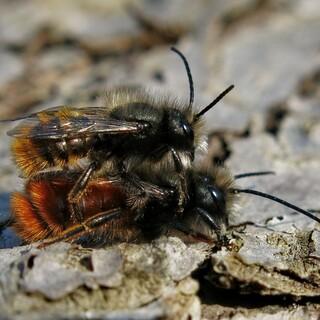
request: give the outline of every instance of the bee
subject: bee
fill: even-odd
[[[184,55],[176,49],[172,49],[183,61],[188,77],[190,92],[188,103],[181,103],[168,97],[156,97],[149,94],[145,90],[128,88],[116,89],[107,92],[104,107],[89,107],[77,108],[70,106],[55,107],[13,120],[23,121],[7,133],[13,137],[11,148],[14,161],[25,177],[30,177],[42,171],[54,168],[69,168],[77,164],[80,159],[85,159],[89,162],[69,191],[68,198],[73,221],[80,222],[84,220],[84,216],[75,208],[85,192],[88,182],[101,170],[117,171],[121,170],[135,172],[148,172],[155,176],[163,175],[168,177],[167,184],[174,189],[179,188],[179,206],[183,209],[187,194],[183,171],[191,167],[196,148],[203,146],[204,137],[202,117],[228,93],[232,90],[234,86],[230,86],[214,99],[209,105],[197,112],[193,109],[194,95],[194,85],[189,65]],[[170,179],[171,175],[179,176],[179,179]]]
[[[84,217],[83,223],[75,223],[72,219],[67,196],[81,174],[81,171],[67,171],[61,170],[41,173],[33,176],[26,182],[24,192],[14,192],[11,197],[11,208],[13,220],[12,226],[21,238],[28,243],[48,238],[71,241],[80,239],[80,243],[101,244],[108,242],[121,241],[131,242],[144,238],[156,237],[171,214],[170,209],[176,205],[176,197],[174,190],[153,185],[128,175],[124,181],[120,176],[111,176],[92,179],[88,184],[84,195],[77,204],[77,209]],[[137,218],[141,211],[152,211],[152,224]]]
[[[177,191],[169,187],[153,185],[136,177],[130,177],[127,182],[118,177],[100,177],[89,182],[86,192],[78,204],[78,210],[82,212],[84,219],[84,223],[76,223],[72,220],[67,195],[81,173],[68,171],[50,172],[37,175],[28,180],[25,186],[24,193],[17,192],[12,194],[11,203],[14,230],[27,242],[44,240],[43,246],[60,241],[76,242],[87,245],[105,244],[116,241],[127,242],[142,240],[150,240],[174,230],[178,231],[196,240],[212,243],[216,240],[221,241],[226,238],[229,225],[228,219],[240,193],[251,194],[277,202],[307,216],[320,223],[320,219],[309,212],[272,195],[255,190],[237,188],[235,183],[239,178],[270,174],[274,172],[266,171],[246,173],[232,176],[227,168],[220,166],[213,166],[208,169],[187,169],[186,176],[189,196],[189,200],[181,215],[175,215],[178,206],[176,194]]]

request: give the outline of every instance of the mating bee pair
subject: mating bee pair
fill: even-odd
[[[199,112],[193,110],[194,92],[193,82],[188,62],[181,52],[172,48],[183,60],[188,75],[190,90],[189,103],[180,105],[176,100],[151,96],[143,90],[131,89],[119,89],[111,91],[107,94],[106,107],[92,108],[77,108],[64,106],[46,110],[17,119],[23,121],[8,134],[13,136],[12,153],[17,165],[28,179],[25,185],[25,193],[13,193],[11,203],[15,230],[26,242],[30,242],[50,238],[46,243],[64,240],[86,243],[102,243],[115,240],[130,241],[141,238],[153,238],[170,229],[176,229],[199,239],[208,239],[209,233],[203,230],[214,230],[220,235],[228,226],[228,215],[233,203],[235,194],[242,192],[250,193],[277,201],[306,215],[319,222],[312,214],[275,197],[249,189],[237,189],[234,185],[234,180],[243,176],[265,174],[270,172],[259,172],[232,177],[226,168],[216,167],[207,170],[195,169],[193,163],[195,152],[204,145],[204,138],[202,117],[234,87],[230,86],[213,101]],[[88,161],[86,168],[79,168],[78,160],[84,158]]]

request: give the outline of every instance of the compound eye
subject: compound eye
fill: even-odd
[[[193,130],[190,125],[189,125],[185,123],[183,123],[182,126],[183,131],[185,135],[186,136],[191,139],[193,140],[194,136]]]
[[[221,209],[220,210],[224,207],[225,201],[223,195],[223,194],[219,189],[212,187],[208,187],[208,189],[215,205],[217,209]]]

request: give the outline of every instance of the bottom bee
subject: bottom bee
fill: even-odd
[[[301,213],[318,222],[320,219],[310,213],[283,200],[268,194],[259,191],[248,189],[240,189],[235,186],[235,180],[245,177],[267,174],[272,172],[257,172],[241,174],[232,177],[228,169],[221,167],[213,167],[208,170],[193,169],[186,172],[187,187],[189,200],[184,209],[183,214],[175,214],[178,208],[177,191],[163,186],[154,185],[129,175],[123,178],[115,177],[101,177],[91,181],[77,208],[84,217],[83,223],[75,224],[72,219],[67,196],[80,174],[79,172],[62,171],[43,173],[32,178],[26,182],[24,193],[14,192],[11,199],[11,205],[14,229],[27,243],[46,239],[45,245],[63,240],[88,245],[94,245],[108,243],[116,241],[132,241],[152,239],[171,230],[177,230],[195,239],[210,242],[214,240],[216,234],[220,240],[224,236],[228,226],[228,217],[239,193],[247,193],[270,199]]]
[[[141,228],[140,223],[137,219],[143,205],[144,210],[159,208],[163,211],[171,202],[170,191],[139,181],[132,182],[127,180],[123,183],[118,177],[98,178],[90,182],[85,194],[77,206],[77,210],[83,215],[84,219],[83,223],[77,224],[73,222],[68,201],[68,195],[81,173],[77,172],[56,171],[39,174],[28,180],[25,185],[24,193],[16,192],[11,195],[11,209],[13,217],[13,227],[19,236],[28,243],[49,238],[58,240],[77,241],[84,243],[102,243],[116,241],[133,241],[148,233],[148,228]],[[162,219],[158,218],[153,224],[154,232],[156,232],[157,225]],[[162,198],[165,202],[160,201]]]

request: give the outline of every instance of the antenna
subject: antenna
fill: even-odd
[[[243,193],[251,194],[255,195],[272,200],[273,201],[282,204],[282,205],[290,208],[306,216],[319,223],[320,223],[320,218],[317,217],[309,212],[298,207],[286,201],[269,194],[268,194],[258,191],[250,189],[231,189],[231,190],[234,194]]]
[[[234,178],[235,180],[243,178],[255,176],[269,175],[273,175],[276,173],[273,171],[260,171],[256,172],[251,172],[239,174],[235,175]]]
[[[188,62],[186,58],[179,50],[174,47],[171,47],[171,50],[179,55],[183,62],[186,69],[187,74],[189,83],[189,90],[190,94],[189,99],[189,108],[193,108],[192,107],[194,100],[194,86],[191,71]]]
[[[230,85],[230,86],[217,96],[209,105],[204,108],[198,113],[194,116],[193,122],[195,122],[208,111],[214,106],[226,95],[234,88],[234,85]]]

